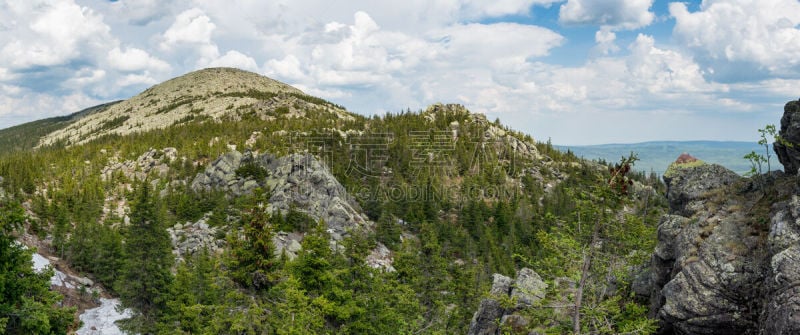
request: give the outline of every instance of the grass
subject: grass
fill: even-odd
[[[670,164],[663,176],[668,178],[674,176],[679,170],[693,168],[701,166],[708,164],[701,160],[691,162],[683,163],[677,163]]]

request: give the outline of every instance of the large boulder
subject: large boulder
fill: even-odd
[[[490,297],[482,299],[478,309],[471,320],[469,329],[467,334],[472,335],[493,335],[497,334],[499,327],[498,321],[502,318],[505,313],[505,308],[502,307],[500,301],[504,297],[508,297],[513,282],[511,278],[500,274],[494,274],[492,287],[490,291]]]
[[[547,285],[536,272],[528,268],[523,268],[518,272],[514,287],[511,291],[511,298],[516,300],[519,307],[525,307],[529,306],[545,297],[545,292]]]
[[[512,329],[523,328],[528,325],[529,321],[526,317],[515,313],[519,310],[530,306],[534,303],[544,298],[547,286],[536,272],[528,268],[523,268],[517,274],[515,279],[499,274],[493,274],[493,283],[489,297],[483,299],[473,317],[467,335],[494,335],[498,334],[501,326],[511,327]],[[506,308],[502,306],[501,302],[510,298],[517,300],[517,305]]]
[[[669,201],[670,208],[673,213],[689,217],[702,208],[703,201],[710,196],[712,191],[719,190],[734,183],[742,177],[722,166],[714,164],[708,164],[696,159],[692,160],[682,155],[678,160],[669,166],[663,178],[667,186],[667,197]]]
[[[792,145],[786,145],[779,142],[774,143],[773,147],[781,164],[783,164],[785,172],[792,175],[797,174],[800,163],[800,100],[787,102],[784,107],[784,113],[781,119],[779,135],[784,140]]]

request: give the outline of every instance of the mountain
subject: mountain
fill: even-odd
[[[622,156],[626,156],[633,152],[638,155],[639,160],[635,165],[637,170],[643,171],[648,173],[652,171],[662,176],[667,168],[680,154],[685,152],[702,159],[707,162],[721,165],[739,174],[745,174],[751,170],[751,164],[743,157],[753,151],[764,154],[764,147],[754,142],[714,141],[654,141],[648,142],[625,144],[608,144],[581,146],[555,146],[561,150],[570,150],[578,156],[590,159],[599,159],[609,162],[614,162]],[[775,160],[773,168],[780,168]]]
[[[633,294],[632,281],[649,262],[657,239],[656,222],[669,209],[662,182],[631,169],[628,160],[605,166],[559,150],[456,104],[435,104],[424,109],[366,117],[263,76],[235,69],[204,69],[155,85],[135,97],[60,119],[43,120],[0,131],[0,138],[8,139],[0,150],[0,217],[27,217],[11,235],[45,256],[63,273],[92,282],[82,289],[53,288],[65,295],[62,305],[79,305],[79,310],[93,307],[90,291],[104,298],[118,297],[133,316],[119,325],[128,332],[169,334],[312,333],[460,333],[479,334],[582,331],[592,333],[655,332],[658,319],[648,316],[649,298]],[[31,333],[17,322],[7,322],[6,333]],[[49,312],[41,312],[31,327],[44,323]],[[17,315],[0,308],[0,319]],[[80,328],[77,321],[64,332]]]
[[[80,144],[102,136],[113,135],[122,135],[167,127],[199,118],[208,118],[216,120],[225,117],[236,117],[236,112],[246,106],[261,110],[292,107],[296,110],[301,108],[292,104],[312,99],[296,88],[253,73],[224,68],[215,68],[194,72],[165,82],[155,86],[130,99],[93,113],[81,116],[79,122],[74,122],[63,128],[52,132],[41,138],[40,145],[49,145],[61,141],[67,144]],[[346,117],[346,113],[332,104],[323,104],[327,111]],[[280,106],[270,106],[269,101],[279,102]],[[280,96],[291,97],[276,99]],[[261,105],[253,106],[260,101]]]

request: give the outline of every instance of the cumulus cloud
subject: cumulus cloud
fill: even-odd
[[[689,48],[700,62],[714,71],[708,74],[714,79],[732,82],[745,80],[762,79],[768,76],[776,76],[786,78],[800,78],[800,9],[800,2],[793,0],[737,1],[720,0],[703,2],[698,12],[690,12],[685,4],[676,2],[669,5],[669,12],[675,18],[674,37]]]
[[[146,51],[136,48],[128,48],[123,51],[118,46],[108,52],[108,61],[110,66],[114,69],[127,72],[141,71],[145,70],[147,71],[162,72],[169,71],[171,67],[169,64],[164,61],[152,56]]]
[[[258,71],[259,68],[255,60],[251,57],[234,50],[231,50],[221,57],[213,60],[206,66],[211,67],[230,67],[237,68],[245,70],[254,71]]]
[[[5,10],[0,13],[0,19],[7,24],[6,30],[0,37],[0,44],[4,45],[0,51],[0,64],[14,70],[43,66],[59,66],[75,60],[92,56],[92,51],[103,48],[108,42],[112,40],[108,26],[104,24],[102,17],[89,8],[80,6],[69,0],[59,1],[12,1],[6,4]]]
[[[607,0],[603,1],[589,0],[568,0],[566,4],[561,5],[559,15],[559,21],[563,24],[594,25],[608,27],[617,30],[630,30],[644,27],[651,24],[655,18],[655,14],[649,10],[654,0]]]
[[[217,27],[205,13],[205,12],[197,8],[192,8],[181,13],[176,17],[174,22],[163,35],[163,41],[161,45],[162,49],[169,49],[176,45],[183,44],[207,44],[211,43],[211,35]]]
[[[618,51],[620,49],[615,42],[616,38],[616,34],[609,29],[601,29],[596,32],[595,37],[595,42],[597,43],[596,50],[605,55]]]

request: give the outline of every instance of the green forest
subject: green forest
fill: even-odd
[[[36,132],[19,145],[4,145],[0,151],[1,203],[0,334],[67,334],[80,326],[74,309],[58,303],[62,297],[47,287],[50,273],[33,273],[28,260],[32,251],[13,243],[15,236],[32,235],[49,246],[38,251],[65,260],[72,269],[96,281],[135,312],[133,317],[120,323],[127,332],[143,334],[465,334],[482,299],[488,297],[494,272],[512,277],[523,267],[535,270],[547,285],[545,298],[517,312],[530,322],[522,327],[503,326],[501,333],[584,334],[647,334],[656,331],[656,321],[648,317],[647,298],[635,295],[630,284],[655,247],[657,220],[667,209],[663,185],[656,176],[631,170],[635,155],[607,164],[585,160],[474,114],[456,106],[440,105],[421,111],[404,111],[377,116],[342,119],[326,110],[339,107],[312,97],[266,94],[263,99],[302,97],[319,108],[304,111],[314,117],[283,117],[293,106],[264,111],[253,108],[238,108],[217,121],[199,114],[167,128],[125,135],[107,135],[81,145],[62,143],[34,149]],[[352,232],[332,247],[326,224],[301,210],[266,211],[272,191],[263,185],[239,197],[219,190],[197,191],[189,187],[195,176],[232,147],[277,156],[307,151],[323,161],[374,225]],[[205,218],[226,246],[220,250],[203,250],[177,260],[167,228]],[[104,175],[104,168],[117,161],[135,160],[150,149],[176,148],[177,159],[164,161],[168,169],[132,177],[119,171]],[[302,233],[302,247],[294,259],[277,252],[273,241],[278,232]],[[391,250],[393,271],[367,266],[366,259],[379,243]],[[268,172],[255,163],[238,167],[235,174],[261,181]],[[537,155],[521,155],[510,143],[528,143]],[[375,160],[363,157],[366,146],[380,152]],[[127,204],[126,216],[108,209],[122,203]],[[517,302],[505,298],[503,306],[514,306]],[[263,135],[248,143],[255,131]]]

